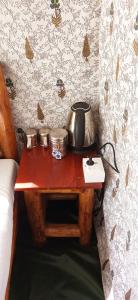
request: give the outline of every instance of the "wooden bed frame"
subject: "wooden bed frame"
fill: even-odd
[[[3,158],[9,158],[17,160],[17,149],[15,133],[12,119],[11,112],[10,103],[7,90],[5,83],[4,74],[3,69],[1,63],[0,66],[0,149]],[[10,266],[9,279],[7,284],[7,288],[5,298],[5,300],[9,300],[9,293],[10,281],[12,266],[14,254],[16,237],[17,229],[17,203],[16,198],[14,202],[13,223],[13,237],[12,242],[11,261]]]

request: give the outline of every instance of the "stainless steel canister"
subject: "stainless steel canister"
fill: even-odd
[[[39,135],[40,145],[46,148],[48,146],[49,142],[49,135],[50,129],[45,127],[41,128],[39,130]]]
[[[28,128],[25,133],[26,133],[26,146],[28,149],[32,149],[32,148],[37,146],[37,130],[33,128]]]
[[[61,159],[66,155],[67,149],[68,137],[68,133],[66,129],[59,128],[55,128],[50,131],[50,143],[52,152],[52,156],[56,158],[57,159]]]

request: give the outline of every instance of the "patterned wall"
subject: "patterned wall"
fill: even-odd
[[[109,141],[113,143],[115,147],[118,165],[120,172],[118,175],[107,168],[106,188],[103,206],[104,218],[101,214],[96,221],[102,271],[106,299],[115,300],[138,300],[138,207],[137,201],[138,195],[138,187],[135,182],[138,182],[138,157],[138,145],[137,141],[138,127],[138,121],[137,117],[138,113],[138,2],[134,0],[122,0],[110,1],[102,0],[100,32],[99,38],[100,42],[100,97],[101,143]],[[111,151],[109,148],[106,154],[106,158],[113,162]]]
[[[116,151],[118,166],[121,173],[117,175],[106,167],[106,188],[103,208],[104,217],[100,214],[96,220],[96,224],[104,287],[106,300],[138,300],[138,260],[137,256],[138,250],[138,209],[137,202],[138,190],[136,185],[137,175],[135,168],[137,160],[136,153],[136,142],[137,110],[136,87],[138,92],[138,11],[137,0],[117,0],[113,2],[102,0],[102,11],[100,17],[100,9],[101,3],[97,0],[93,1],[89,0],[70,0],[48,1],[40,0],[38,6],[38,0],[18,0],[10,1],[1,0],[0,5],[0,59],[4,66],[7,86],[11,100],[15,126],[24,129],[30,126],[40,127],[45,124],[51,127],[65,125],[68,109],[74,101],[86,100],[92,104],[93,110],[97,110],[99,99],[99,75],[100,77],[100,103],[99,118],[101,143],[109,141],[114,143]],[[112,161],[112,156],[109,148],[106,154],[108,159]],[[98,39],[100,43],[100,75],[99,72],[99,62]],[[99,20],[100,22],[100,37],[99,34]]]
[[[50,127],[64,126],[66,123],[67,114],[71,105],[77,101],[87,101],[91,103],[94,110],[97,110],[97,104],[99,100],[98,91],[98,81],[99,77],[98,62],[98,37],[100,8],[99,1],[83,0],[78,1],[76,0],[69,1],[63,0],[51,0],[47,1],[43,0],[22,0],[6,1],[4,0],[0,2],[0,38],[1,42],[0,53],[0,59],[4,65],[6,78],[11,100],[15,124],[16,128],[39,127],[46,125]]]

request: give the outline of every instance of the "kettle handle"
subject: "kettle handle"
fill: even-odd
[[[78,110],[76,111],[75,122],[74,135],[75,139],[75,143],[76,147],[80,147],[83,146],[84,142],[85,132],[85,115],[84,111],[80,110]]]

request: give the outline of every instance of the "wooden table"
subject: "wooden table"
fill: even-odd
[[[102,183],[95,183],[85,184],[82,167],[82,155],[75,154],[70,151],[62,160],[57,160],[52,157],[50,149],[41,147],[38,146],[30,150],[24,149],[22,155],[18,174],[15,186],[15,191],[24,191],[24,197],[28,215],[34,238],[34,239],[37,244],[41,244],[45,241],[47,237],[79,237],[81,245],[85,245],[89,244],[91,238],[92,222],[92,216],[94,201],[94,189],[102,189]],[[70,196],[71,195],[78,194],[79,206],[78,224],[48,224],[45,220],[43,202],[41,198],[41,193],[50,194],[57,194]]]

